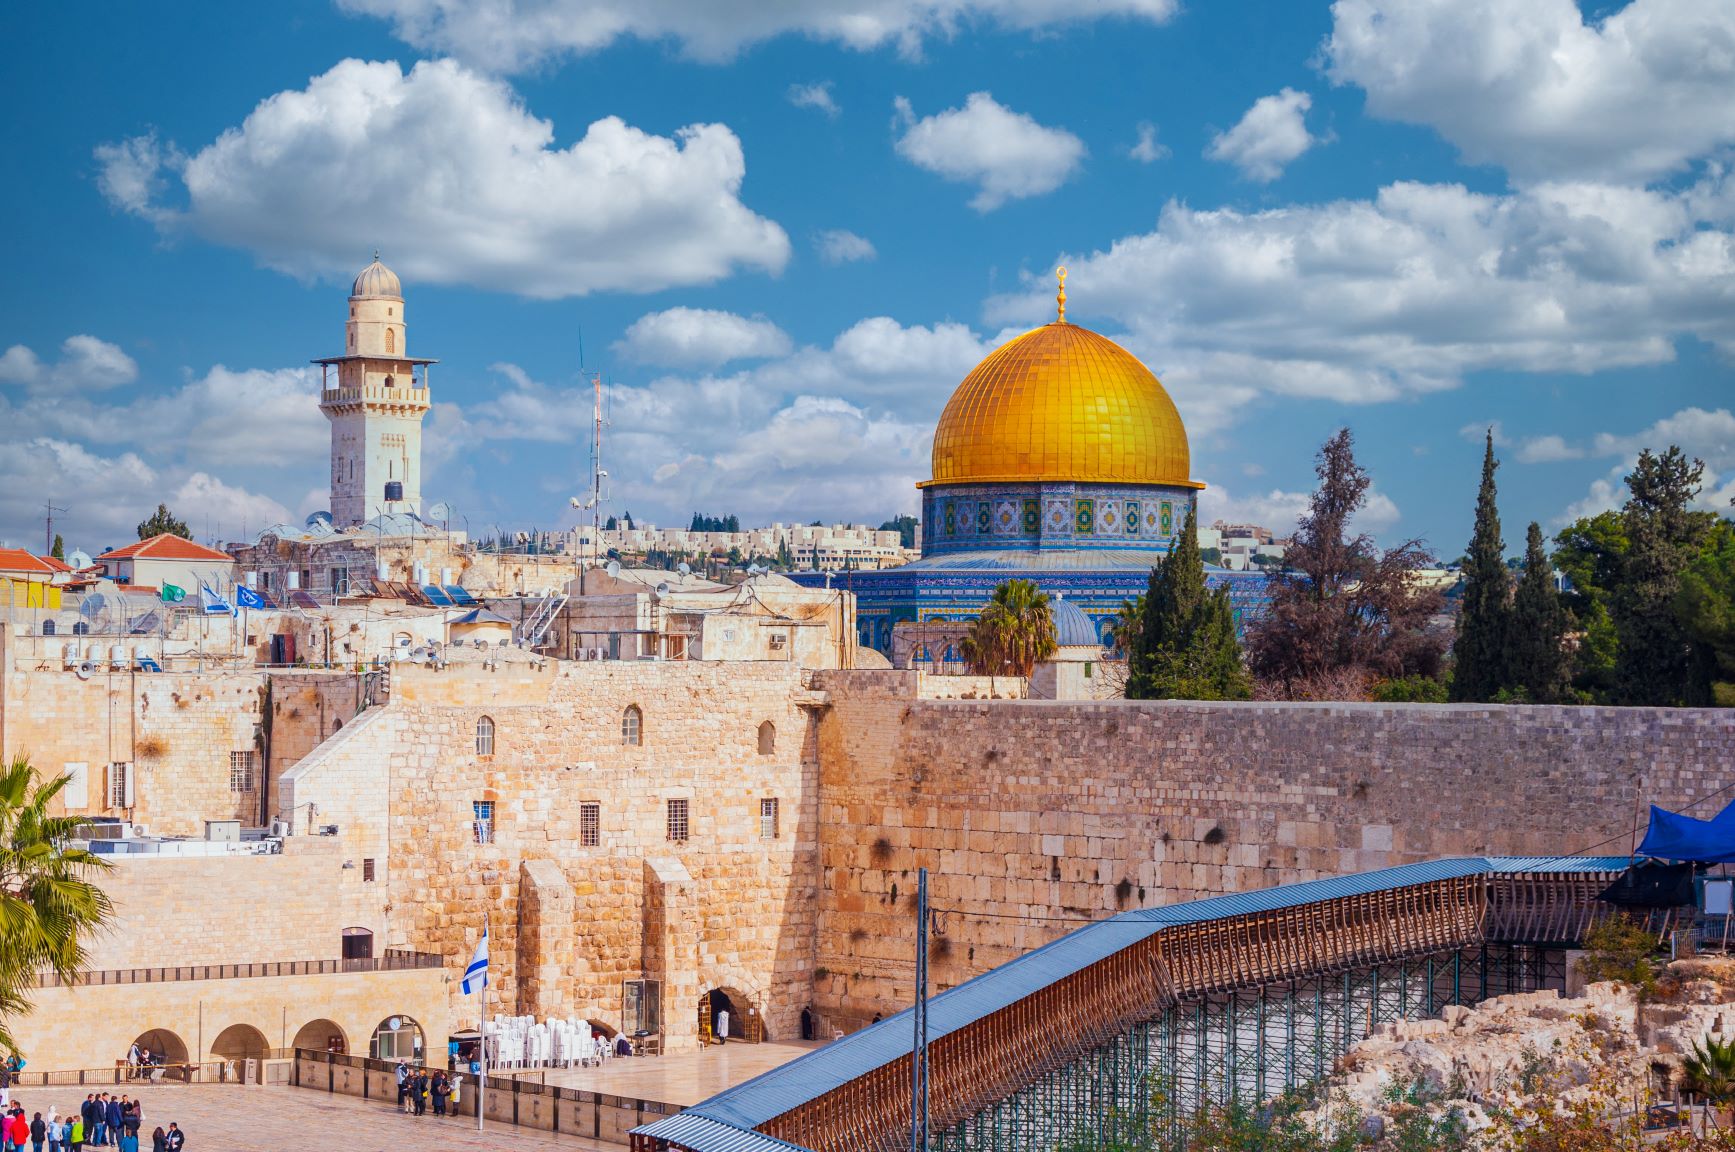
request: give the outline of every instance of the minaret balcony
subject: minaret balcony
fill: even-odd
[[[346,388],[328,388],[322,391],[320,401],[321,408],[349,408],[363,406],[427,410],[431,405],[429,389],[425,388],[376,385]]]

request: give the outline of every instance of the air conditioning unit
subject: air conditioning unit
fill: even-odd
[[[293,822],[284,820],[275,819],[270,822],[270,836],[274,838],[288,837],[293,835]]]
[[[338,836],[340,827],[336,824],[328,824],[320,826],[318,834],[322,836]]]

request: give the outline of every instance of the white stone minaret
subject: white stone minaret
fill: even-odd
[[[382,513],[421,513],[421,424],[430,406],[428,367],[438,361],[407,356],[404,302],[399,278],[380,262],[376,251],[374,261],[356,277],[348,304],[345,355],[312,361],[325,369],[320,406],[331,423],[331,515],[338,528],[360,524]]]

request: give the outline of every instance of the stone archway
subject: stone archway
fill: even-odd
[[[348,1040],[342,1028],[332,1020],[321,1018],[310,1021],[302,1026],[294,1036],[293,1048],[324,1052],[348,1053]]]
[[[732,986],[718,986],[703,995],[699,1003],[699,1033],[702,1043],[714,1043],[722,1040],[723,1013],[728,1013],[728,1041],[756,1043],[769,1039],[764,1025],[763,1008],[751,997]]]
[[[140,1050],[141,1060],[163,1070],[152,1073],[149,1068],[141,1068],[137,1074],[148,1077],[161,1077],[166,1076],[183,1081],[188,1079],[189,1051],[184,1041],[175,1033],[169,1029],[153,1028],[140,1034],[132,1043]]]
[[[247,1024],[237,1024],[224,1028],[211,1043],[211,1057],[238,1065],[247,1059],[263,1060],[267,1057],[270,1047],[269,1041],[259,1029]]]

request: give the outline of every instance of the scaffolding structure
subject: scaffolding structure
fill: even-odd
[[[935,1152],[1047,1152],[1072,1142],[1113,1147],[1179,1148],[1181,1125],[1205,1106],[1235,1103],[1253,1105],[1324,1080],[1350,1047],[1385,1022],[1428,1018],[1449,1004],[1475,1004],[1494,996],[1566,986],[1565,950],[1486,944],[1422,957],[1199,996],[1177,1003],[1155,1018],[1137,1024],[978,1113],[933,1135],[928,1146]]]

